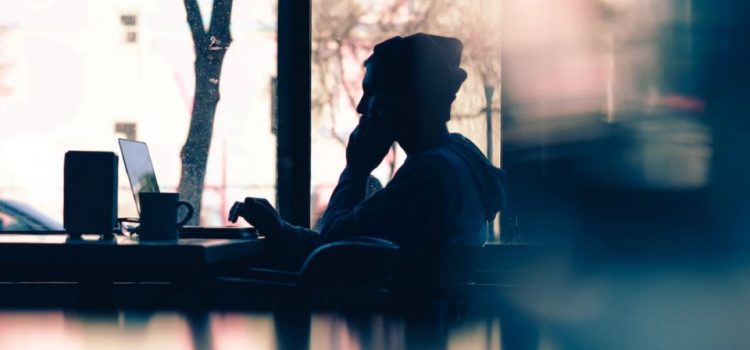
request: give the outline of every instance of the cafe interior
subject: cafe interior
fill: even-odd
[[[737,349],[750,348],[750,223],[750,113],[750,2],[735,0],[164,0],[154,1],[33,0],[0,2],[0,349]],[[492,165],[504,171],[504,207],[486,223],[485,242],[415,255],[385,233],[349,232],[347,237],[323,242],[296,258],[276,250],[272,233],[242,218],[249,198],[259,198],[288,225],[310,233],[326,231],[324,216],[348,159],[350,136],[360,120],[365,62],[379,42],[425,32],[461,40],[460,66],[468,75],[453,101],[448,129],[469,139]],[[388,191],[409,155],[395,143],[368,178],[368,192]],[[407,218],[397,223],[407,227],[424,218]]]

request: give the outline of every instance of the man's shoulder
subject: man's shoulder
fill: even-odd
[[[449,150],[440,147],[412,155],[410,155],[396,173],[392,181],[399,183],[403,181],[410,182],[417,181],[426,186],[439,186],[455,181],[455,171],[449,155]]]
[[[411,168],[423,168],[444,167],[450,165],[449,154],[450,150],[444,146],[440,146],[414,155],[408,156],[403,165],[402,168],[406,167]]]

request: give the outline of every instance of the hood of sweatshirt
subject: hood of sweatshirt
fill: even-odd
[[[505,190],[506,176],[504,171],[494,166],[480,150],[472,142],[462,135],[454,133],[451,134],[447,143],[447,147],[459,156],[467,165],[478,187],[487,220],[492,220],[495,216],[503,207],[506,201],[506,194]]]

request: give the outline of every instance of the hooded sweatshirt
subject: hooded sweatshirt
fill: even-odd
[[[365,199],[368,175],[348,168],[344,170],[323,217],[321,232],[308,240],[311,248],[317,245],[350,237],[366,235],[387,239],[406,248],[415,248],[425,244],[441,246],[481,246],[487,239],[487,225],[502,208],[505,201],[505,175],[503,171],[493,166],[473,143],[460,134],[451,134],[440,146],[408,156],[404,163],[387,186]]]

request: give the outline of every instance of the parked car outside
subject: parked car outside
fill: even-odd
[[[0,232],[17,231],[63,231],[64,229],[62,224],[33,208],[25,204],[16,201],[5,199],[0,199]]]

